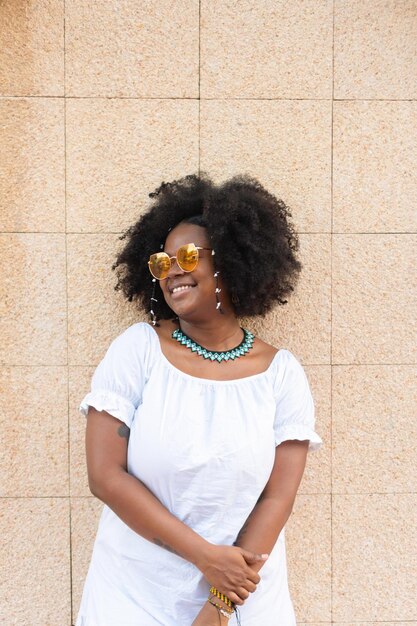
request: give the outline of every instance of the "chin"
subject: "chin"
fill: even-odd
[[[185,307],[175,307],[175,310],[171,307],[175,314],[177,316],[181,319],[187,320],[191,320],[196,317],[198,317],[199,316],[195,314],[199,312],[197,311],[199,310],[194,307],[187,307],[183,306]]]
[[[195,310],[195,307],[188,306],[184,304],[184,306],[178,303],[173,303],[169,301],[167,303],[169,307],[172,311],[174,315],[183,318],[187,317],[187,314],[190,313],[192,314],[192,311]]]
[[[175,306],[175,310],[171,305],[170,307],[179,318],[185,321],[194,322],[205,319],[206,321],[207,317],[208,308],[207,306],[203,307],[199,306],[187,305],[186,306],[184,302],[184,306]]]

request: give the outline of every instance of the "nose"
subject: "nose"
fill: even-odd
[[[170,268],[168,272],[167,278],[171,276],[181,275],[185,273],[184,272],[179,266],[177,262],[176,256],[172,256],[174,257],[170,257],[170,264],[171,262]]]

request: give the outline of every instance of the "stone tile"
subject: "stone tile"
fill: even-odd
[[[333,483],[333,492],[346,493],[374,493],[417,492],[417,477],[415,469],[415,461],[417,454],[417,392],[415,385],[417,371],[415,366],[372,365],[370,366],[334,366],[333,371],[332,465]]]
[[[415,575],[417,564],[417,559],[415,547],[417,536],[417,520],[415,513],[417,502],[417,494],[366,494],[362,495],[333,495],[333,621],[346,621],[350,624],[356,621],[406,621],[415,619],[415,599],[417,595],[417,580]]]
[[[246,322],[249,327],[264,340],[279,348],[287,348],[305,365],[330,364],[330,235],[300,235],[300,253],[299,257],[303,265],[298,285],[286,305],[277,307],[263,318],[255,318]]]
[[[323,447],[318,451],[308,454],[306,467],[298,492],[300,494],[331,493],[331,427],[331,367],[310,365],[304,368],[306,373],[314,400],[315,408],[316,422],[315,429],[323,440]]]
[[[65,231],[64,128],[64,104],[62,100],[53,98],[40,99],[36,98],[18,99],[0,99],[0,144],[2,148],[2,158],[0,162],[0,231]]]
[[[67,496],[69,492],[68,449],[68,427],[67,372],[65,367],[0,367],[0,403],[2,407],[0,418],[3,451],[0,460],[0,497],[27,496]]]
[[[238,11],[234,0],[204,0],[201,4],[201,89],[203,98],[219,97],[226,98],[332,98],[332,42],[333,20],[332,2],[325,0],[308,1],[294,0],[290,3],[276,0],[240,1]]]
[[[198,69],[199,49],[199,3],[195,0],[185,0],[174,5],[170,0],[160,0],[156,3],[148,0],[139,3],[134,0],[102,3],[97,0],[66,0],[66,76],[67,94],[73,96],[153,97],[174,98],[197,98],[199,75]]]
[[[88,484],[85,447],[85,437],[86,419],[79,411],[79,406],[84,396],[89,392],[91,380],[95,367],[71,367],[69,370],[69,404],[70,416],[69,420],[70,426],[70,486],[71,496],[92,496]]]
[[[417,39],[417,16],[414,0],[403,0],[399,3],[394,0],[351,0],[347,2],[335,2],[334,63],[335,98],[379,99],[377,98],[408,99],[417,98],[417,60],[415,43]]]
[[[58,96],[64,95],[64,2],[52,0],[27,0],[21,3],[14,0],[2,0],[0,10],[0,21],[2,25],[0,32],[0,94],[14,96],[37,95]]]
[[[70,583],[69,499],[41,498],[37,499],[23,498],[0,499],[0,534],[2,538],[0,552],[0,622],[9,626],[44,626],[69,624],[71,618]]]
[[[69,232],[116,232],[126,229],[136,219],[141,210],[149,205],[149,194],[164,180],[172,180],[198,170],[198,101],[181,100],[162,101],[114,100],[69,100],[67,104],[67,222]]]
[[[307,232],[331,232],[331,103],[323,101],[201,101],[201,169],[209,172],[218,183],[233,175],[246,172],[258,178],[265,187],[291,207],[294,222],[298,231]]]
[[[113,339],[130,325],[145,318],[134,303],[127,303],[121,294],[114,291],[116,277],[111,269],[117,251],[121,246],[117,235],[98,234],[94,235],[68,235],[68,297],[69,301],[68,316],[68,338],[69,360],[71,365],[93,366],[98,364]]]
[[[92,554],[93,545],[103,504],[95,498],[71,498],[71,537],[72,583],[73,621],[75,624],[81,600],[82,592]]]
[[[334,102],[334,205],[333,222],[335,232],[417,232],[417,212],[415,208],[415,198],[417,194],[417,178],[415,172],[417,157],[417,102]]]
[[[66,340],[65,245],[65,236],[60,234],[0,234],[0,272],[2,276],[0,299],[0,333],[2,340],[0,347],[0,364],[11,365],[65,365],[67,359]]]
[[[417,239],[416,235],[398,234],[394,235],[333,235],[333,313],[332,317],[333,339],[333,364],[359,364],[414,363],[416,359],[415,324],[415,312],[417,308],[417,297],[415,264]]]
[[[330,495],[298,495],[291,515],[286,527],[287,562],[289,587],[297,618],[301,621],[329,621],[331,617],[331,528]]]

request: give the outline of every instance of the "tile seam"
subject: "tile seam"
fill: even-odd
[[[333,624],[333,592],[334,563],[333,546],[333,340],[333,242],[334,230],[333,207],[334,202],[333,193],[334,148],[334,115],[335,61],[335,0],[333,0],[332,5],[332,92],[331,115],[331,144],[330,167],[330,209],[331,213],[330,218],[330,229],[331,233],[330,238],[330,364],[330,429],[329,433],[330,441],[330,619]]]
[[[66,52],[66,0],[63,0],[63,20],[64,48],[63,52],[64,66],[64,168],[64,202],[65,224],[65,260],[66,282],[66,333],[67,355],[66,371],[67,385],[67,434],[68,448],[67,452],[68,482],[68,504],[69,540],[69,593],[70,623],[73,624],[73,572],[72,553],[73,549],[72,542],[72,521],[71,490],[71,459],[70,416],[70,400],[69,377],[69,322],[68,318],[69,308],[68,279],[68,226],[67,203],[67,97]]]
[[[200,176],[201,170],[201,0],[199,0],[198,13],[198,173]]]
[[[322,98],[306,97],[302,98],[290,97],[238,97],[234,96],[224,97],[208,97],[180,96],[149,96],[91,95],[84,96],[66,95],[51,95],[47,94],[31,95],[15,95],[1,94],[0,99],[32,99],[48,98],[78,100],[136,100],[141,101],[164,100],[191,100],[226,101],[284,101],[291,102],[295,101],[300,102],[319,102],[323,101],[332,102],[396,102],[400,103],[405,102],[417,102],[417,98],[400,98],[396,99],[384,98]]]
[[[320,362],[319,363],[313,362],[303,361],[303,366],[310,367],[385,367],[389,366],[398,367],[417,367],[417,362],[369,362],[338,363]],[[94,368],[98,366],[99,361],[92,363],[74,363],[44,364],[46,363],[28,365],[20,363],[0,363],[0,368],[82,368]]]
[[[298,494],[302,496],[324,495],[351,496],[377,496],[408,495],[417,495],[417,491],[410,491],[390,491],[384,492],[376,491],[354,492],[325,491],[309,492],[298,491]],[[0,500],[3,499],[68,499],[68,495],[31,495],[23,496],[13,495],[9,496],[5,495],[0,495]],[[72,498],[83,498],[100,501],[95,496],[83,495],[77,495],[73,494]]]
[[[342,236],[346,235],[377,236],[383,236],[410,235],[412,236],[417,235],[417,230],[399,231],[316,231],[308,231],[298,230],[298,235],[338,235]],[[73,231],[69,230],[65,231],[19,231],[1,230],[0,235],[46,235],[44,234],[53,235],[122,235],[125,230],[117,231]]]

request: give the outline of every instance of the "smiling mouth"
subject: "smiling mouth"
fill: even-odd
[[[171,292],[172,294],[176,293],[190,289],[194,288],[194,285],[182,285],[184,286],[179,286],[174,288]]]

